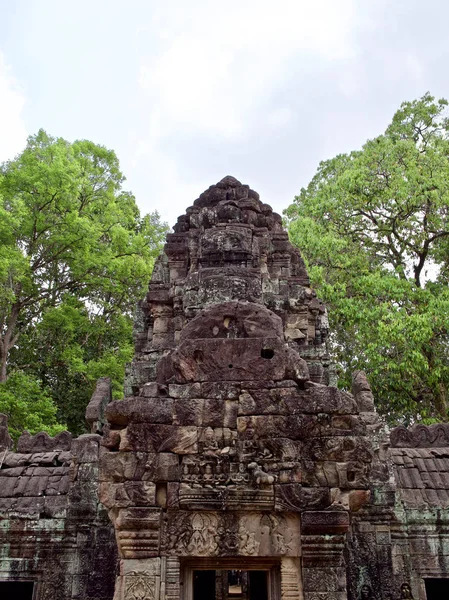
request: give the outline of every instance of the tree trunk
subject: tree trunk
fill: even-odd
[[[4,350],[4,343],[0,341],[0,362],[1,360],[0,369],[0,383],[6,381],[7,375],[7,354]]]
[[[2,340],[0,340],[0,382],[5,382],[7,378],[7,371],[8,355],[10,350],[17,341],[18,335],[15,330],[21,306],[17,303],[12,306],[10,316],[8,321],[7,328]]]

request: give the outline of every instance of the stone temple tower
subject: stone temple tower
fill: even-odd
[[[135,329],[136,354],[128,374],[124,400],[111,401],[111,379],[100,379],[85,414],[91,432],[75,438],[67,431],[53,438],[42,432],[35,435],[24,432],[15,447],[8,432],[7,415],[0,415],[0,599],[31,600],[372,600],[438,600],[449,597],[449,423],[394,428],[389,434],[374,411],[373,397],[365,374],[354,372],[352,393],[337,390],[325,347],[327,331],[326,311],[311,289],[300,253],[290,243],[279,218],[251,189],[228,176],[202,194],[178,221],[155,267],[146,298],[141,302]]]
[[[327,333],[326,311],[310,287],[301,253],[290,244],[279,215],[259,200],[258,194],[229,175],[203,193],[178,221],[157,262],[135,331],[136,353],[128,379],[126,399],[107,405],[100,474],[100,498],[115,525],[121,568],[116,583],[114,600],[227,598],[236,593],[250,599],[313,598],[316,591],[344,595],[346,585],[342,551],[350,513],[365,503],[372,456],[361,411],[372,410],[372,395],[361,393],[361,406],[351,395],[335,389],[324,344]]]

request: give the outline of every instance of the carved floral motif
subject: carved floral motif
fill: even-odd
[[[156,584],[154,576],[150,576],[149,573],[138,571],[130,571],[125,578],[125,587],[124,600],[155,600],[155,592]]]

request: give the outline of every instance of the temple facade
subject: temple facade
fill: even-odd
[[[260,200],[257,193],[230,176],[205,191],[177,222],[155,266],[146,298],[139,304],[135,327],[135,356],[127,374],[124,400],[111,401],[110,380],[100,380],[85,415],[91,432],[75,439],[67,432],[55,437],[24,434],[13,451],[5,418],[0,425],[0,597],[30,600],[359,600],[439,599],[449,597],[449,424],[400,428],[389,432],[376,413],[368,380],[363,372],[354,372],[352,392],[338,390],[326,343],[328,328],[326,309],[312,290],[300,252],[290,244],[280,216]]]

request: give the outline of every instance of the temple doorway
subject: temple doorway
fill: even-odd
[[[0,581],[0,599],[23,600],[33,600],[34,582],[30,581]]]
[[[184,564],[183,573],[183,600],[280,600],[280,566],[279,561],[250,559],[242,557],[239,561],[228,559],[190,559]]]
[[[449,598],[449,578],[425,578],[425,584],[426,594],[427,600],[441,600],[445,598]]]
[[[193,570],[193,600],[269,600],[268,581],[268,571],[264,570],[251,570],[247,571],[238,569],[233,569],[229,570]]]

